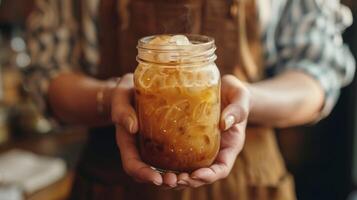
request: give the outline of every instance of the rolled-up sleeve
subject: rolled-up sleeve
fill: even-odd
[[[352,24],[352,15],[349,9],[340,4],[338,0],[288,0],[277,27],[275,38],[276,42],[277,54],[275,65],[276,73],[280,73],[287,70],[299,70],[310,75],[319,82],[325,93],[325,100],[323,108],[321,110],[321,119],[330,113],[336,102],[341,88],[351,82],[354,76],[355,68],[355,61],[348,47],[343,43],[342,34],[346,27]]]
[[[78,66],[79,51],[78,38],[78,32],[76,23],[72,14],[72,0],[37,0],[35,4],[36,5],[34,10],[30,16],[27,25],[27,44],[29,53],[31,57],[31,65],[25,70],[26,78],[26,87],[41,110],[46,114],[50,114],[50,110],[47,102],[47,93],[50,80],[58,74],[64,71],[68,71],[72,70]]]

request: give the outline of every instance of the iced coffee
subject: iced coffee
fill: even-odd
[[[157,169],[179,172],[190,172],[198,168],[206,167],[212,164],[219,150],[220,142],[219,120],[220,116],[220,74],[214,62],[216,58],[214,40],[209,37],[197,35],[159,35],[142,38],[138,43],[138,66],[134,75],[136,102],[136,107],[140,130],[139,136],[140,152],[143,160]]]

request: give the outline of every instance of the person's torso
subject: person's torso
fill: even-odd
[[[92,29],[88,27],[93,13],[92,8],[82,10],[83,15],[81,21],[82,32],[84,40],[83,51],[85,63],[96,69],[89,70],[100,78],[107,78],[133,72],[137,64],[136,60],[137,48],[136,50],[137,41],[142,37],[157,34],[175,34],[182,33],[201,34],[210,36],[214,38],[217,46],[216,54],[218,58],[216,62],[222,74],[233,73],[234,68],[239,64],[239,28],[237,22],[238,19],[237,0],[184,0],[180,1],[174,0],[108,0],[104,1],[96,0],[98,2],[93,4],[93,0],[82,0],[82,6],[91,1],[92,7],[96,4],[99,8],[96,12],[96,18]],[[255,4],[248,4],[246,7],[247,29],[249,42],[255,44],[251,46],[260,46],[260,34],[259,30],[261,25],[258,19]],[[98,54],[97,59],[93,59],[93,52],[86,49],[94,48],[96,48]],[[96,35],[96,39],[89,40],[95,37],[92,35]]]
[[[237,8],[232,0],[132,0],[126,4],[117,4],[128,1],[104,0],[99,3],[98,19],[95,27],[98,35],[97,45],[92,48],[99,48],[98,67],[98,77],[105,78],[112,76],[119,76],[125,73],[133,72],[137,64],[136,59],[137,51],[136,46],[139,38],[149,35],[168,33],[186,33],[203,34],[215,38],[218,58],[216,62],[222,74],[231,73],[240,64],[239,55],[239,38],[241,31],[237,22]],[[283,162],[276,143],[274,133],[270,128],[250,127],[247,131],[246,145],[237,162],[242,164],[250,173],[245,177],[247,183],[254,185],[277,185],[280,179],[285,173]],[[120,168],[120,158],[118,154],[113,130],[105,131],[93,129],[88,146],[79,169],[90,177],[94,177],[105,182],[126,182],[123,180],[130,180]],[[245,11],[247,18],[246,30],[248,43],[254,59],[261,59],[258,53],[254,55],[254,51],[260,44],[259,33],[253,31],[259,31],[254,4],[248,4]],[[89,32],[83,31],[89,41],[94,36]],[[90,51],[83,50],[84,54],[92,55]],[[271,165],[265,164],[268,159]],[[245,173],[245,169],[238,172]],[[274,166],[273,171],[269,166]]]

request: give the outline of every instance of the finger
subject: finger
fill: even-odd
[[[229,129],[234,125],[240,123],[246,119],[247,119],[248,115],[248,113],[247,109],[243,108],[239,101],[233,102],[235,103],[230,104],[226,107],[224,109],[222,112],[221,116],[220,129],[224,131]]]
[[[231,150],[234,152],[240,152],[242,149],[244,145],[245,139],[245,127],[247,123],[247,121],[245,121],[241,123],[233,126],[228,130],[221,133],[220,150],[216,159],[216,161],[219,160],[221,154],[219,153],[222,151]]]
[[[185,181],[181,179],[180,180],[178,176],[177,178],[178,182],[177,180],[178,187],[184,187],[184,188],[188,187],[188,182]]]
[[[116,141],[120,150],[120,154],[125,172],[134,178],[140,180],[144,182],[148,182],[152,183],[156,185],[161,185],[163,181],[161,176],[158,172],[154,170],[148,165],[142,162],[139,155],[138,151],[136,147],[135,136],[130,134],[117,124],[116,131]]]
[[[171,187],[172,187],[172,188],[177,186],[177,177],[174,173],[168,172],[170,173],[165,173],[163,177],[163,183]]]
[[[245,136],[244,131],[239,125],[235,125],[229,130],[222,133],[222,138],[226,138],[221,140],[221,148],[219,153],[217,156],[215,161],[213,165],[207,168],[202,168],[195,171],[190,176],[202,181],[206,183],[212,183],[220,179],[226,178],[229,174],[233,166],[235,161],[238,154],[242,149],[244,144]],[[247,122],[242,122],[245,123]]]
[[[236,77],[232,75],[224,75],[222,78],[222,93],[226,94],[223,96],[224,102],[233,100],[236,93],[241,91],[244,92],[248,92],[249,94],[249,90],[248,90],[246,85]]]
[[[138,178],[133,178],[136,182],[140,183],[144,183],[147,182],[143,180]]]
[[[188,173],[182,173],[178,175],[178,183],[183,185],[187,185],[187,187],[191,187],[196,188],[201,186],[205,184],[203,181],[192,179]],[[186,184],[181,184],[184,183]]]
[[[221,130],[227,130],[235,124],[239,123],[243,121],[248,117],[250,102],[250,94],[248,90],[244,84],[235,77],[231,75],[227,75],[222,78],[222,99],[223,103],[226,107],[222,110],[220,125]]]
[[[123,88],[129,90],[133,88],[134,86],[134,77],[132,73],[127,73],[129,74],[125,74],[119,81],[118,87],[121,88]]]
[[[113,92],[112,103],[112,121],[117,124],[118,124],[126,128],[127,131],[131,133],[136,133],[138,130],[138,122],[135,111],[131,104],[131,100],[133,97],[133,78],[132,74],[128,74],[124,76],[123,76],[118,85],[114,90]]]
[[[202,168],[195,171],[192,175],[193,179],[202,181],[203,182],[206,184],[208,184],[212,183],[216,181],[227,177],[230,171],[229,167],[226,165],[222,163],[218,164],[214,164],[208,168]]]

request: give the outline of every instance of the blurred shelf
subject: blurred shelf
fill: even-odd
[[[30,151],[40,155],[55,157],[64,159],[66,161],[68,170],[66,176],[62,178],[62,179],[51,185],[32,194],[27,195],[26,199],[31,200],[58,200],[67,199],[71,189],[72,184],[75,171],[75,167],[81,153],[82,149],[86,143],[87,139],[87,130],[83,128],[74,128],[72,129],[67,129],[53,133],[48,134],[29,137],[25,137],[12,140],[0,146],[0,153],[13,149],[21,149]]]
[[[42,135],[38,135],[23,137],[17,137],[10,140],[10,141],[0,145],[0,153],[12,149],[17,148],[26,150],[42,155],[62,158],[66,161],[70,168],[74,166],[75,162],[79,155],[81,150],[85,143],[87,138],[87,133],[86,129],[82,128],[70,128]]]

